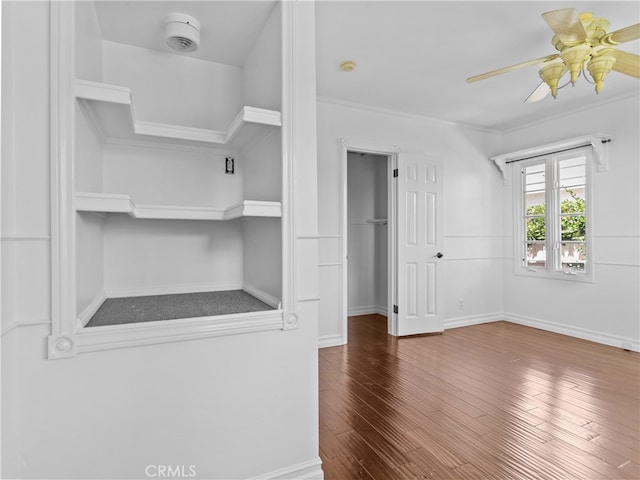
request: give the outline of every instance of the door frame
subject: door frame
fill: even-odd
[[[397,336],[397,316],[393,312],[393,306],[397,304],[397,250],[396,246],[397,238],[397,185],[394,180],[393,171],[398,168],[398,155],[401,149],[396,145],[388,146],[356,142],[341,139],[340,144],[341,151],[340,192],[341,257],[342,269],[340,295],[340,306],[342,329],[342,343],[346,344],[348,340],[348,189],[347,164],[349,152],[370,154],[387,157],[387,178],[388,186],[387,201],[388,223],[388,252],[387,256],[388,272],[387,299],[387,329],[389,334]]]

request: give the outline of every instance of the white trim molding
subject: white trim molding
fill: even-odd
[[[17,320],[10,322],[7,326],[2,329],[0,333],[0,337],[4,336],[10,332],[20,327],[24,327],[44,325],[51,325],[51,320],[45,318],[39,319],[31,319]]]
[[[368,306],[353,307],[348,309],[348,316],[356,316],[365,315],[378,314],[386,317],[388,311],[385,306],[377,305],[372,305]]]
[[[241,289],[275,309],[281,308],[281,301],[275,297],[260,289],[250,284],[244,283]]]
[[[444,320],[444,328],[445,330],[463,327],[495,322],[503,320],[504,316],[502,312],[495,312],[484,314],[449,318]]]
[[[491,156],[490,159],[494,162],[501,172],[505,184],[509,182],[509,177],[506,171],[506,165],[509,163],[529,158],[589,145],[593,146],[593,159],[597,166],[598,171],[607,171],[609,166],[608,146],[612,139],[610,135],[595,133],[594,134],[573,138],[538,146],[528,148],[503,154]]]
[[[51,237],[47,235],[13,234],[8,234],[0,236],[0,242],[49,242],[51,239]]]
[[[79,313],[77,320],[77,327],[82,328],[86,326],[102,305],[107,299],[107,295],[105,291],[102,291],[87,305],[83,311]]]
[[[285,480],[289,479],[294,480],[324,480],[324,474],[321,467],[321,460],[319,458],[313,460],[277,470],[275,471],[254,477],[250,480]]]
[[[640,352],[640,339],[629,338],[582,328],[575,327],[544,320],[511,313],[502,313],[502,319],[509,322],[569,336],[602,344],[633,351]]]
[[[349,152],[367,153],[387,157],[388,192],[387,207],[389,214],[388,243],[388,251],[395,251],[397,221],[395,216],[397,198],[396,183],[393,179],[393,171],[398,165],[398,154],[402,151],[398,145],[382,145],[360,142],[353,142],[343,138],[338,138],[338,153],[340,157],[340,233],[335,237],[340,239],[339,263],[342,261],[340,281],[340,319],[342,326],[342,333],[343,343],[347,343],[348,333],[348,318],[350,314],[347,303],[348,275],[348,214],[347,210],[348,200],[348,190],[347,165]],[[396,255],[387,255],[389,277],[393,280],[388,284],[387,295],[388,306],[397,304],[395,283],[396,279]],[[395,332],[397,328],[396,316],[392,315],[388,320],[388,331]],[[331,264],[325,262],[320,266],[340,266],[337,262]]]
[[[72,357],[80,353],[140,346],[189,340],[211,337],[243,334],[273,330],[282,330],[283,318],[282,309],[273,311],[202,317],[94,327],[80,329],[73,334],[66,336],[62,335],[49,337],[49,359]]]
[[[345,339],[343,339],[342,335],[328,335],[320,336],[318,340],[318,348],[325,348],[344,345],[347,343]]]

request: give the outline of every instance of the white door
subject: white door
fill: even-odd
[[[396,336],[439,332],[443,331],[442,274],[442,164],[439,158],[430,157],[426,155],[401,152],[398,156],[397,199],[397,298]]]

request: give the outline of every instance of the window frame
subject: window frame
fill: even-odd
[[[571,148],[570,151],[552,152],[512,163],[513,170],[514,218],[514,274],[536,278],[550,278],[560,280],[592,283],[594,279],[593,222],[592,216],[594,200],[592,180],[594,167],[593,150],[590,146]],[[560,220],[561,216],[559,191],[558,166],[560,161],[583,157],[585,161],[585,192],[586,206],[584,215],[586,224],[585,243],[588,255],[584,271],[565,271],[561,269],[560,247],[562,243],[560,228]],[[525,211],[525,168],[534,165],[544,165],[545,181],[545,238],[546,260],[544,268],[534,268],[526,264],[526,250],[527,246],[526,229],[527,217]]]

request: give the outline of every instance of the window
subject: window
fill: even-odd
[[[519,219],[516,223],[516,273],[584,281],[592,281],[592,243],[590,239],[590,214],[591,208],[590,185],[590,148],[580,148],[566,152],[548,155],[518,163],[519,183],[520,188],[516,188],[517,198],[515,202]]]

